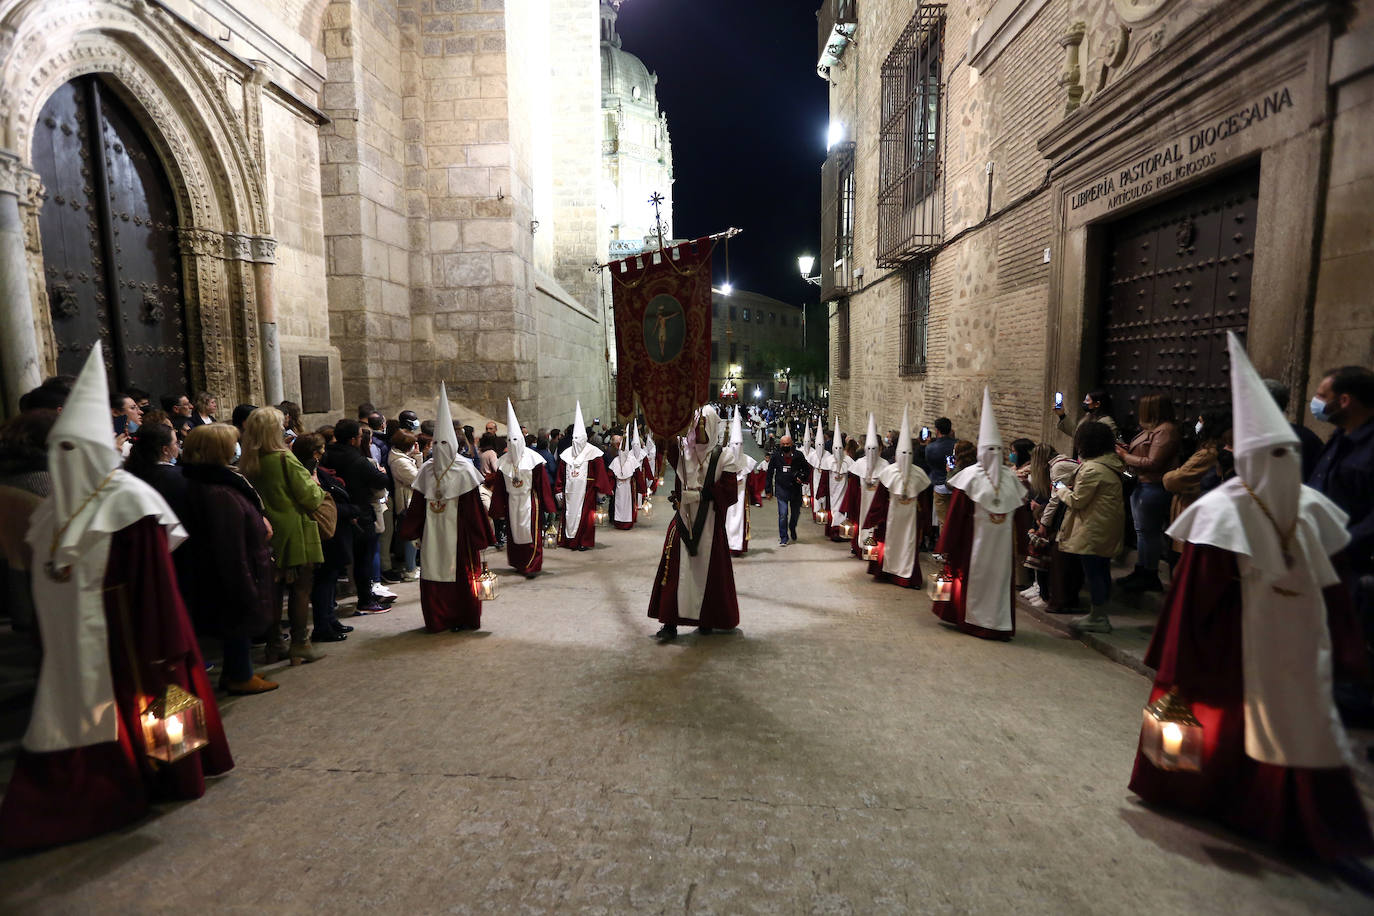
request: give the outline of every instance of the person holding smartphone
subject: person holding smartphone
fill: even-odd
[[[926,547],[930,551],[938,541],[940,528],[943,524],[948,509],[950,490],[946,484],[948,474],[954,470],[953,456],[956,439],[953,434],[951,421],[945,417],[939,417],[934,424],[934,438],[925,445],[925,462],[933,488],[932,517]],[[928,433],[928,429],[923,429],[923,433]]]
[[[1111,397],[1104,389],[1094,389],[1084,395],[1082,405],[1084,412],[1076,424],[1069,420],[1065,410],[1063,392],[1056,392],[1054,411],[1058,417],[1057,429],[1071,437],[1076,436],[1077,429],[1087,422],[1092,421],[1100,422],[1108,426],[1115,438],[1120,438],[1120,430],[1111,415],[1112,410]]]

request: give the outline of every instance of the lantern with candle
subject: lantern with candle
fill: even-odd
[[[831,519],[831,514],[829,510],[823,509],[822,510],[813,512],[813,521],[817,524],[825,526],[830,525]]]
[[[142,716],[145,750],[149,757],[167,763],[172,763],[208,744],[203,702],[176,684],[171,684],[147,707]]]
[[[558,546],[558,529],[556,523],[550,525],[543,531],[543,544],[545,547],[554,548]]]
[[[861,558],[865,561],[875,559],[875,553],[878,549],[878,543],[874,535],[870,535],[863,543],[861,550]]]
[[[664,476],[657,476],[655,484],[655,489],[664,486]]]
[[[804,507],[809,507],[811,504],[811,495],[810,488],[807,484],[802,487],[801,504]]]
[[[1160,769],[1170,771],[1201,771],[1203,728],[1176,687],[1144,707],[1141,748],[1147,759]]]
[[[652,502],[649,498],[645,498],[642,505],[639,510],[641,515],[646,519],[652,519],[653,513],[653,506]]]
[[[931,601],[944,602],[951,600],[954,581],[954,576],[951,570],[947,566],[932,580],[931,593]]]
[[[473,578],[474,594],[481,600],[495,600],[498,596],[498,578],[489,568],[484,561],[481,573]]]
[[[857,532],[858,526],[856,522],[852,519],[847,519],[839,526],[841,536],[847,539],[853,538]]]
[[[609,514],[607,508],[602,504],[598,504],[593,514],[593,518],[595,526],[603,526],[607,524]]]

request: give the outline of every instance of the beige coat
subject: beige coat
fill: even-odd
[[[1173,495],[1171,504],[1169,520],[1171,524],[1194,502],[1201,496],[1201,480],[1217,465],[1218,452],[1214,444],[1200,447],[1178,468],[1164,474],[1162,481],[1164,488]],[[1176,551],[1182,552],[1182,541],[1174,540],[1174,547]]]
[[[1123,544],[1125,518],[1122,479],[1124,464],[1116,454],[1108,454],[1082,462],[1069,489],[1059,489],[1060,500],[1067,507],[1058,539],[1060,550],[1066,553],[1112,557],[1120,551]]]

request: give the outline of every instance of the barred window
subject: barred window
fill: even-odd
[[[941,240],[943,220],[936,191],[939,172],[939,144],[942,40],[945,8],[943,4],[921,4],[881,67],[880,164],[878,199],[878,267],[896,267],[915,258]]]
[[[848,379],[850,375],[850,302],[848,298],[839,300],[836,315],[837,320],[836,337],[837,348],[836,367],[836,376],[841,379]]]
[[[822,221],[820,273],[822,301],[833,301],[848,292],[852,287],[855,190],[855,142],[835,144],[822,167]]]
[[[927,364],[928,323],[930,299],[930,259],[922,259],[906,266],[902,272],[902,306],[900,326],[899,374],[906,375],[925,373]]]

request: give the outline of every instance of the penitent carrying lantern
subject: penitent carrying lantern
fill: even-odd
[[[474,594],[481,600],[495,600],[498,596],[498,578],[489,568],[484,561],[481,573],[473,577]]]
[[[208,744],[203,702],[176,684],[170,684],[144,711],[142,721],[146,753],[150,758],[167,763],[172,763]]]
[[[930,593],[931,600],[937,602],[946,602],[951,600],[955,577],[949,567],[945,566],[932,582]]]
[[[1189,704],[1175,687],[1144,707],[1141,741],[1141,750],[1149,761],[1160,769],[1168,771],[1200,771],[1203,740],[1203,729],[1193,713]]]

